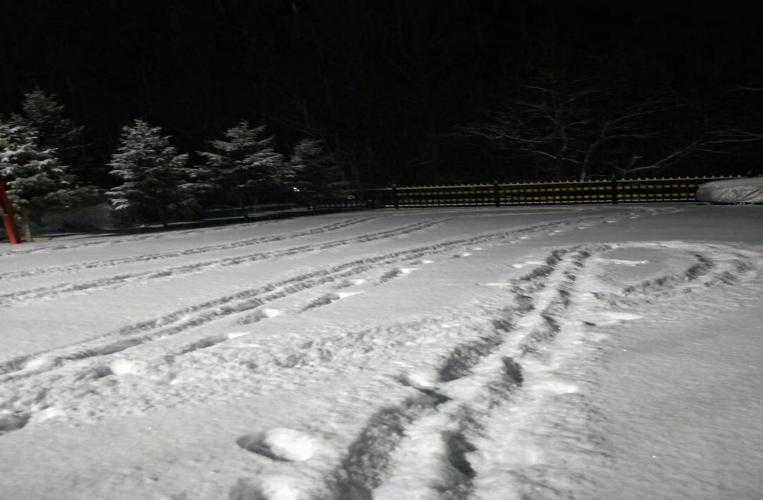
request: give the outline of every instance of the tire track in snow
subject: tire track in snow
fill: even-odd
[[[324,284],[338,282],[363,272],[367,272],[381,266],[451,251],[456,247],[515,237],[519,234],[530,234],[536,231],[545,231],[550,224],[544,224],[509,231],[484,234],[469,238],[453,240],[353,261],[324,270],[297,276],[250,290],[186,308],[150,321],[133,324],[90,340],[44,353],[18,357],[0,364],[0,387],[18,396],[9,399],[22,402],[18,395],[24,393],[34,393],[29,388],[55,385],[60,376],[56,373],[74,363],[73,368],[78,372],[74,385],[83,384],[88,387],[94,381],[112,373],[105,358],[155,340],[178,334],[195,327],[236,314],[253,310],[271,301]],[[212,347],[229,339],[225,336],[211,336],[193,342],[174,354],[169,354],[163,362],[173,357]],[[46,389],[31,404],[37,408],[56,396]],[[557,257],[552,256],[548,261],[553,265]],[[72,391],[68,382],[64,391]],[[90,394],[90,389],[85,388],[83,394]],[[30,408],[28,403],[23,408]]]
[[[87,238],[87,241],[70,241],[49,246],[16,249],[0,252],[0,256],[29,255],[27,254],[46,253],[70,250],[75,250],[88,247],[112,245],[153,240],[171,239],[196,234],[206,234],[239,229],[244,225],[250,228],[266,225],[276,224],[281,221],[275,220],[273,221],[245,222],[217,227],[192,229],[186,230],[153,232],[146,234],[140,234],[121,237],[117,236],[102,236]]]
[[[16,357],[0,363],[0,375],[23,370],[26,363],[35,358],[46,355],[62,361],[98,356],[100,352],[111,354],[142,343],[149,339],[126,339],[122,337],[152,334],[156,337],[169,336],[232,315],[250,312],[271,301],[328,283],[341,282],[345,279],[384,266],[450,251],[458,247],[510,238],[517,235],[543,231],[561,223],[549,223],[452,240],[345,262],[325,269],[320,269],[264,284],[258,287],[223,296],[177,310],[154,319],[125,326],[111,332],[68,346],[49,351]]]
[[[69,273],[86,270],[98,269],[126,264],[163,260],[185,256],[198,255],[218,251],[249,247],[255,245],[286,240],[306,236],[321,234],[342,229],[370,221],[373,217],[349,219],[296,232],[256,237],[231,242],[192,248],[183,250],[163,252],[111,259],[106,259],[60,266],[51,266],[0,273],[0,280],[5,280],[50,274]]]
[[[534,348],[505,352],[497,342],[493,350],[478,346],[468,347],[468,342],[457,347],[462,354],[444,357],[436,371],[445,374],[435,388],[418,388],[411,405],[405,404],[398,415],[391,411],[398,407],[386,407],[378,422],[367,434],[384,434],[389,427],[384,422],[404,422],[403,438],[392,437],[390,441],[379,439],[391,446],[391,453],[363,458],[362,454],[342,462],[346,465],[370,460],[387,468],[398,446],[404,446],[409,430],[423,419],[436,418],[439,430],[436,435],[444,451],[437,456],[436,462],[445,466],[446,473],[435,478],[442,491],[461,492],[453,498],[467,498],[475,476],[469,472],[468,454],[476,447],[474,437],[479,435],[481,423],[491,410],[507,403],[522,385],[523,360],[531,356],[543,358],[543,350],[553,343],[556,334],[548,335],[549,324],[544,317],[564,316],[571,297],[560,293],[563,284],[574,285],[580,251],[572,249],[561,249],[551,253],[544,264],[515,282],[515,305],[511,310],[516,320],[509,323],[507,311],[501,311],[492,323],[494,329],[512,330],[505,335],[515,336],[527,326],[516,324],[532,313],[537,321],[533,336],[524,335],[524,343],[512,342],[513,346],[530,346]],[[96,356],[63,372],[57,371],[64,363],[36,374],[37,379],[24,385],[23,377],[11,377],[0,383],[0,389],[17,395],[19,399],[4,397],[6,409],[0,408],[0,414],[26,415],[34,425],[38,413],[46,412],[49,404],[58,409],[61,404],[77,413],[78,397],[105,399],[95,406],[108,408],[108,397],[122,397],[121,393],[115,392],[113,375],[124,369],[107,360],[109,354],[90,352]],[[322,342],[308,342],[270,360],[278,370],[336,364],[335,351],[353,350],[350,344],[345,343],[338,347],[337,336]],[[179,357],[198,352],[207,363],[197,366],[194,361],[185,368],[215,370],[224,359],[214,352],[203,354],[232,337],[223,335],[212,335],[188,343],[146,364],[148,377],[155,378],[153,367],[173,362],[165,358]],[[334,483],[348,476],[337,468],[331,491],[358,491],[357,484],[364,484],[360,478],[387,477],[384,471],[380,476],[357,470],[345,486]],[[453,399],[448,387],[469,380],[479,387],[481,396],[476,402]],[[177,396],[167,393],[171,401],[164,403],[166,395],[147,406],[146,412],[157,404],[178,404]],[[365,345],[364,335],[361,331],[350,343],[360,342]],[[129,400],[109,410],[117,412],[130,405]],[[489,369],[472,370],[486,360],[490,361]],[[126,348],[141,345],[126,338]],[[339,363],[356,362],[356,357],[350,357]],[[378,349],[373,342],[367,347]],[[544,269],[550,264],[551,270]]]
[[[523,387],[523,361],[532,358],[534,363],[548,364],[554,354],[553,345],[569,316],[569,308],[584,293],[575,286],[590,259],[612,248],[606,245],[577,249],[564,249],[553,252],[544,264],[516,282],[513,288],[515,306],[492,320],[493,332],[456,346],[437,369],[436,385],[417,388],[429,404],[411,405],[410,398],[395,408],[384,408],[372,418],[348,451],[348,456],[338,467],[328,488],[339,498],[353,498],[347,491],[360,498],[395,499],[403,493],[422,498],[443,498],[466,499],[472,496],[474,479],[478,473],[469,462],[468,454],[478,450],[474,438],[482,436],[483,422]],[[732,284],[753,267],[737,253],[727,259],[731,263],[713,276],[712,271],[723,266],[711,257],[694,251],[695,263],[668,279],[657,278],[658,289],[651,285],[640,288],[644,295],[686,282],[701,281],[700,290],[721,284]],[[464,383],[474,385],[464,400],[456,386]],[[356,464],[367,464],[370,469],[358,472]],[[410,470],[416,470],[415,486],[411,484]],[[365,435],[374,435],[374,441],[367,440]],[[396,425],[383,425],[391,419]],[[506,345],[511,335],[517,337]]]
[[[513,395],[522,388],[524,381],[522,358],[537,354],[553,342],[559,331],[560,322],[571,303],[570,297],[579,273],[593,254],[607,250],[606,245],[593,248],[565,249],[570,258],[561,259],[559,250],[551,254],[546,261],[564,260],[560,266],[545,264],[518,281],[514,289],[516,307],[500,318],[493,320],[495,329],[506,332],[488,345],[483,341],[471,342],[470,356],[463,356],[464,346],[458,346],[446,362],[438,371],[438,388],[434,390],[453,397],[439,408],[436,414],[416,422],[405,432],[414,437],[403,442],[395,470],[400,477],[392,476],[373,496],[378,499],[394,499],[411,486],[405,471],[414,467],[422,477],[416,478],[418,498],[451,498],[464,500],[471,497],[474,489],[473,481],[479,475],[468,459],[468,454],[478,450],[474,439],[482,434],[483,422],[500,407],[510,401]],[[462,396],[457,387],[465,384],[473,387]],[[455,360],[459,367],[454,371],[450,366]],[[535,296],[523,295],[528,291]],[[472,371],[479,364],[479,370]]]
[[[335,500],[370,500],[374,498],[373,492],[384,479],[392,452],[403,438],[407,427],[416,419],[427,412],[434,411],[444,400],[431,395],[419,394],[410,397],[397,406],[381,409],[374,414],[350,446],[347,454],[333,474],[329,488]]]
[[[272,301],[324,284],[337,282],[342,283],[345,279],[383,266],[422,258],[426,256],[452,251],[456,248],[525,236],[579,223],[583,220],[600,220],[599,215],[571,221],[551,222],[503,231],[487,233],[467,238],[451,240],[348,262],[324,269],[302,274],[184,308],[152,320],[137,323],[67,346],[48,351],[15,357],[0,363],[0,375],[10,379],[30,377],[39,372],[57,368],[68,362],[115,354],[150,341],[167,337],[236,314],[249,313]],[[542,274],[557,263],[566,250],[554,251],[542,268],[523,278],[526,282]],[[34,368],[28,369],[30,363]],[[126,336],[133,338],[120,338]]]
[[[370,242],[408,234],[428,229],[448,220],[446,218],[428,221],[418,222],[392,229],[365,234],[360,236],[321,243],[231,257],[221,258],[189,264],[172,266],[161,269],[115,275],[83,282],[68,282],[31,289],[12,292],[0,295],[0,306],[6,306],[33,300],[51,298],[74,292],[89,292],[104,288],[113,288],[135,283],[142,284],[155,279],[172,279],[221,267],[227,267],[330,249],[353,244]]]
[[[468,238],[453,240],[358,260],[273,283],[262,288],[228,296],[187,308],[151,321],[134,324],[75,345],[36,355],[18,357],[0,364],[0,373],[6,373],[0,383],[14,383],[51,372],[52,381],[59,377],[53,373],[71,362],[86,361],[85,365],[78,364],[74,368],[81,371],[78,379],[87,385],[100,370],[101,375],[110,373],[99,368],[105,365],[100,359],[150,341],[179,333],[191,328],[244,311],[255,309],[269,300],[273,300],[317,286],[338,281],[342,283],[345,278],[383,266],[450,251],[461,246],[492,242],[568,225],[569,221],[542,224],[500,232],[488,233]],[[179,355],[205,349],[226,341],[229,337],[214,338],[210,337],[195,342],[187,346]],[[548,262],[554,263],[563,252],[551,254]],[[259,293],[275,292],[265,297],[256,297]],[[44,393],[40,398],[47,401]],[[89,388],[82,394],[89,394]]]
[[[627,286],[615,292],[595,294],[597,299],[605,301],[614,306],[636,306],[650,303],[662,297],[691,292],[697,289],[711,288],[720,284],[736,284],[755,269],[755,256],[718,245],[671,242],[648,245],[642,243],[622,244],[619,248],[637,248],[660,249],[664,251],[678,251],[693,263],[682,270],[663,274],[643,281],[639,284]]]
[[[520,368],[529,364],[545,373],[558,371],[559,355],[569,356],[554,346],[557,337],[574,323],[596,326],[584,320],[591,314],[603,309],[599,314],[611,321],[607,325],[639,318],[638,315],[605,311],[615,305],[611,300],[598,300],[593,304],[585,297],[587,291],[578,287],[577,282],[581,276],[593,278],[597,268],[586,264],[609,248],[584,249],[570,267],[563,272],[564,279],[555,288],[554,295],[536,318],[536,325],[509,351]],[[751,262],[734,262],[734,257],[721,255],[718,248],[707,252],[700,250],[703,246],[707,251],[711,245],[698,245],[685,254],[694,262],[683,270],[646,281],[646,286],[633,288],[627,287],[619,292],[620,297],[632,296],[637,289],[640,301],[629,300],[628,306],[648,306],[654,298],[653,294],[671,294],[701,291],[722,284],[733,284],[752,267]],[[540,487],[560,497],[566,496],[567,480],[563,477],[567,472],[564,460],[558,463],[560,469],[546,469],[532,459],[526,465],[512,465],[509,473],[515,493],[520,496],[535,491]],[[574,384],[565,387],[564,381],[554,383],[559,386],[546,389],[536,381],[529,391],[542,401],[531,411],[542,412],[549,408],[542,403],[548,399],[550,404],[554,394],[567,394],[560,404],[576,404],[581,414],[570,416],[571,422],[554,422],[554,429],[565,428],[565,432],[576,432],[596,411],[585,406],[585,395],[571,396],[578,391]],[[481,411],[473,411],[472,415],[477,414],[476,425],[467,428],[467,439],[470,435],[475,443],[489,445],[481,457],[495,456],[496,449],[487,434],[495,436],[496,428],[490,428],[487,423],[494,411],[488,408]],[[590,442],[574,442],[575,452],[595,455],[605,459],[608,455],[594,435],[583,434],[577,440],[594,439]],[[488,481],[482,485],[483,490],[479,498],[491,498],[496,485]],[[538,470],[555,470],[559,477],[538,477]],[[730,272],[735,278],[730,281],[716,278],[719,274],[727,277]],[[563,420],[569,412],[557,413]],[[512,445],[508,443],[497,448]],[[684,287],[688,283],[692,288]]]
[[[393,351],[405,348],[413,337],[442,328],[439,320],[426,318],[416,321],[339,333],[329,336],[277,345],[266,343],[255,349],[234,349],[225,351],[233,357],[221,357],[219,351],[206,351],[232,338],[238,338],[242,334],[211,335],[162,352],[152,353],[151,359],[144,357],[94,359],[85,364],[60,366],[52,371],[38,372],[34,378],[17,378],[8,383],[0,384],[0,415],[13,412],[25,415],[33,424],[50,416],[67,416],[79,422],[83,417],[88,423],[103,417],[136,413],[174,406],[203,398],[221,398],[226,399],[249,396],[269,375],[317,367],[323,373],[330,366],[336,371],[348,363],[373,362],[380,351]],[[219,373],[221,369],[235,371],[238,383],[231,386],[208,385],[211,376],[195,377],[200,373]],[[390,338],[380,344],[379,337]],[[126,374],[136,378],[120,379]]]
[[[537,293],[545,288],[547,278],[557,271],[563,256],[571,250],[566,249],[552,252],[541,267],[517,280],[513,291],[516,298],[515,305],[491,320],[492,332],[455,346],[435,370],[437,382],[434,388],[417,386],[418,394],[409,397],[397,406],[383,408],[373,415],[350,446],[345,457],[332,474],[327,488],[335,498],[343,500],[381,498],[377,489],[388,480],[390,464],[397,449],[421,420],[438,420],[438,429],[432,433],[432,440],[442,440],[441,453],[423,458],[417,450],[439,449],[436,445],[416,443],[400,454],[436,462],[432,468],[437,471],[434,478],[428,478],[428,488],[447,494],[448,498],[465,499],[471,489],[470,481],[475,474],[464,455],[474,449],[465,434],[470,410],[459,401],[452,400],[442,389],[450,383],[469,377],[471,370],[485,358],[497,351],[515,328],[515,322],[534,311],[534,299],[520,292],[523,286]],[[493,398],[506,398],[522,381],[521,368],[512,358],[503,358],[503,372],[498,381],[486,386]],[[390,499],[399,496],[401,489],[393,489],[387,493]],[[455,429],[450,424],[454,420],[458,421]],[[440,407],[453,409],[438,412]],[[410,385],[403,376],[401,382]]]

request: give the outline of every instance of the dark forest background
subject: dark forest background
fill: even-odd
[[[631,138],[606,151],[607,170],[592,164],[590,174],[608,175],[614,165],[654,155],[646,167],[691,144],[695,147],[652,170],[667,175],[734,174],[760,171],[763,94],[763,39],[759,15],[724,1],[708,7],[696,2],[649,2],[458,0],[315,1],[197,0],[103,0],[81,1],[26,0],[4,2],[0,24],[0,113],[17,112],[24,93],[36,88],[57,94],[73,121],[84,125],[95,180],[107,187],[111,182],[105,167],[119,140],[120,128],[137,117],[163,128],[182,151],[198,151],[242,119],[268,126],[285,154],[302,137],[324,140],[351,180],[363,186],[550,178],[579,176],[575,166],[553,169],[508,132],[509,141],[483,131],[498,111],[513,119],[547,100],[542,96],[585,96],[583,105],[564,116],[574,126],[600,127],[602,117],[645,110],[644,119],[626,129]],[[550,138],[540,125],[520,139]],[[632,151],[635,136],[653,138]],[[525,135],[533,120],[522,121]]]

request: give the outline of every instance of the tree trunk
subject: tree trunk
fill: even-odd
[[[579,180],[583,182],[586,178],[587,174],[587,166],[588,165],[584,164],[581,166]]]
[[[19,235],[20,239],[25,242],[29,242],[33,241],[30,221],[27,213],[19,213],[17,216],[17,221],[20,234]]]

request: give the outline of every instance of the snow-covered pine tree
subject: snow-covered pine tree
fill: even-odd
[[[336,198],[338,190],[348,185],[343,173],[331,154],[327,151],[322,141],[314,139],[302,139],[294,148],[290,161],[291,184],[296,187],[302,200],[308,203],[313,204],[319,201],[331,200]]]
[[[9,196],[18,217],[23,239],[31,240],[30,221],[38,220],[46,211],[70,208],[76,204],[84,194],[77,186],[75,177],[69,173],[68,167],[57,158],[55,149],[42,147],[38,143],[36,130],[14,119],[10,120],[0,120],[0,175],[5,182]]]
[[[24,94],[24,100],[22,104],[23,116],[38,132],[38,140],[41,145],[47,147],[56,147],[60,154],[64,148],[70,147],[81,142],[84,127],[74,125],[72,121],[65,116],[64,106],[58,100],[57,95],[44,93],[40,88]]]
[[[22,103],[22,114],[14,116],[14,119],[37,130],[38,136],[38,143],[44,148],[55,148],[58,156],[82,182],[95,183],[103,177],[104,172],[94,167],[92,158],[88,156],[84,140],[84,127],[76,125],[72,120],[66,117],[65,109],[55,94],[49,94],[39,89],[24,93],[24,99]]]
[[[197,206],[193,196],[196,185],[192,179],[193,169],[187,166],[188,154],[178,154],[176,148],[170,145],[169,136],[162,136],[160,127],[152,127],[144,121],[137,119],[133,125],[123,127],[120,145],[110,162],[111,174],[121,179],[123,183],[107,192],[112,206],[121,220],[126,223],[150,223],[159,222],[166,226],[171,220],[179,218],[193,210]]]
[[[204,158],[208,179],[215,186],[215,190],[230,202],[242,208],[246,205],[257,202],[263,196],[274,191],[282,184],[284,164],[282,156],[273,149],[274,136],[265,136],[265,126],[251,127],[246,120],[224,132],[225,139],[210,141],[212,151],[197,153]]]

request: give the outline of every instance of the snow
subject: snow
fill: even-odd
[[[700,185],[697,192],[697,200],[704,202],[719,203],[742,204],[758,204],[763,203],[763,177],[753,177],[751,178],[745,178],[716,181],[711,182]]]
[[[250,451],[276,459],[291,461],[305,461],[312,457],[318,444],[314,438],[307,434],[293,429],[285,428],[273,428],[261,434],[243,436],[238,441],[239,446]]]
[[[763,487],[758,469],[763,460],[763,375],[759,324],[763,318],[763,206],[673,205],[383,210],[126,236],[75,236],[0,248],[0,335],[0,498],[322,499],[703,498],[756,498]]]

